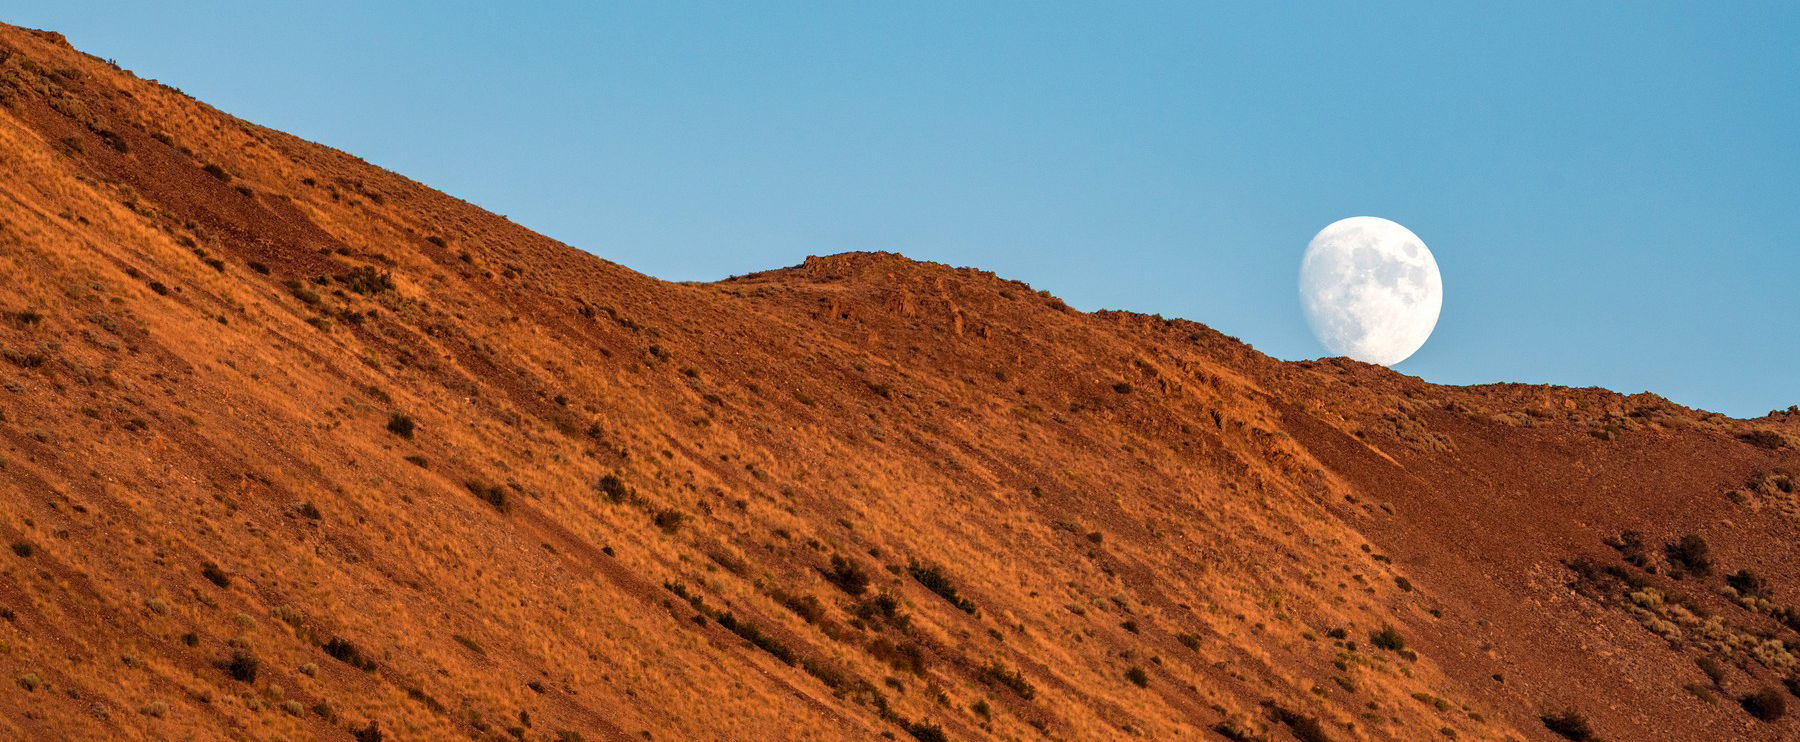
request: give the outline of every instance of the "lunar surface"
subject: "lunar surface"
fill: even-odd
[[[1406,359],[1420,349],[1433,332],[1442,308],[1442,279],[1433,255],[1418,236],[1400,224],[1379,217],[1357,216],[1331,223],[1312,238],[1302,259],[1298,286],[1303,310],[1316,338],[1334,354],[1389,367]]]

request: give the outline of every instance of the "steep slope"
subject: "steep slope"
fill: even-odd
[[[1793,483],[1800,413],[1738,422],[1643,395],[1524,386],[1445,388],[1352,362],[1281,363],[1195,323],[1114,312],[1083,314],[1018,282],[885,254],[846,254],[710,284],[667,284],[606,262],[343,154],[238,120],[68,47],[57,35],[0,26],[0,534],[11,546],[0,569],[0,736],[27,739],[353,739],[874,739],[1556,739],[1540,717],[1572,709],[1608,739],[1783,739],[1797,733],[1794,720],[1757,721],[1735,699],[1788,678],[1800,621]]]

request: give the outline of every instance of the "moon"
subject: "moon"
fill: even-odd
[[[1435,258],[1419,237],[1400,224],[1379,217],[1359,216],[1335,221],[1311,239],[1301,260],[1299,292],[1306,319],[1318,340],[1333,353],[1368,363],[1391,366],[1411,357],[1431,336],[1441,312],[1443,293],[1442,279]]]

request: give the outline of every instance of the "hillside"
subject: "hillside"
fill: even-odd
[[[59,35],[0,25],[0,540],[0,736],[8,739],[501,740],[1560,740],[1590,729],[1604,740],[1778,740],[1800,735],[1790,693],[1800,629],[1799,410],[1741,421],[1642,395],[1525,385],[1445,387],[1351,361],[1281,362],[1197,323],[1121,312],[1078,313],[1045,292],[980,271],[859,252],[712,283],[664,283],[545,237],[351,156],[234,118],[68,46]]]

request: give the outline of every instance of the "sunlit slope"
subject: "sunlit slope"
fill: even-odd
[[[1647,396],[1523,386],[1444,388],[1350,362],[1280,363],[1196,323],[1123,313],[1080,313],[1018,282],[887,254],[846,254],[705,285],[658,282],[343,154],[247,123],[72,50],[56,36],[5,26],[0,46],[0,539],[0,737],[31,739],[646,739],[668,740],[1557,739],[1540,717],[1571,711],[1605,739],[1784,739],[1793,720],[1758,721],[1738,699],[1781,684],[1791,669],[1795,502],[1781,470],[1795,464],[1796,415],[1737,422]],[[1678,545],[1690,534],[1707,543],[1704,571]]]

